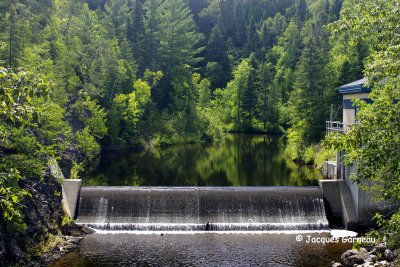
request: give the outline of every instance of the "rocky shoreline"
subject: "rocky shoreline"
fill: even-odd
[[[334,262],[331,267],[391,267],[400,266],[400,256],[398,250],[392,250],[386,247],[385,244],[379,244],[375,246],[368,246],[360,248],[359,250],[355,249],[348,250],[341,255],[341,262]]]
[[[30,261],[27,266],[30,267],[46,266],[52,263],[57,261],[61,258],[66,254],[73,251],[78,247],[80,242],[83,240],[84,236],[94,232],[90,229],[83,226],[78,226],[80,225],[73,224],[69,230],[67,235],[62,236],[60,242],[51,248],[49,250],[39,257],[33,258]]]
[[[0,266],[45,266],[52,262],[57,260],[62,256],[76,248],[84,235],[91,233],[89,229],[75,224],[65,214],[62,207],[61,184],[48,173],[44,176],[43,180],[33,179],[26,179],[21,181],[20,188],[28,191],[31,195],[24,203],[24,207],[22,210],[24,221],[26,227],[18,231],[10,231],[8,222],[0,215]]]

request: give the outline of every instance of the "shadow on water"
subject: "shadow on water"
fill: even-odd
[[[225,140],[209,144],[192,144],[178,145],[165,148],[159,148],[138,152],[129,151],[119,152],[108,152],[101,155],[100,163],[96,169],[84,178],[84,185],[101,186],[214,186],[302,186],[317,185],[321,175],[313,168],[296,164],[284,156],[285,144],[283,137],[259,135],[229,135]]]

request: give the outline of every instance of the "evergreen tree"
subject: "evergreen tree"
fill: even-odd
[[[166,95],[166,99],[170,98],[174,105],[174,108],[181,109],[185,107],[186,99],[188,96],[188,87],[184,84],[191,80],[190,67],[195,65],[201,60],[195,56],[203,49],[201,48],[195,48],[201,37],[195,30],[195,24],[189,9],[185,4],[183,0],[165,0],[159,7],[157,11],[159,15],[159,29],[156,34],[157,37],[160,42],[158,51],[160,58],[161,68],[165,74],[164,79],[166,83],[172,90]]]
[[[134,10],[130,12],[128,19],[127,26],[127,38],[130,42],[132,46],[132,50],[133,56],[136,60],[140,68],[139,72],[144,73],[146,67],[145,62],[144,54],[145,56],[145,29],[144,12],[142,0],[136,0],[135,3]]]
[[[331,21],[334,21],[339,19],[341,9],[343,1],[344,0],[334,0],[334,1],[330,9],[330,13]]]
[[[123,36],[125,36],[127,24],[127,18],[129,10],[127,4],[127,0],[108,0],[104,6],[106,15],[107,15],[107,22],[110,34],[121,40]]]
[[[25,4],[19,3],[20,2],[15,0],[13,1],[9,1],[2,3],[1,9],[4,12],[0,21],[0,26],[2,30],[2,34],[0,34],[0,41],[4,44],[0,45],[0,55],[2,59],[5,59],[5,65],[11,68],[16,68],[20,66],[19,61],[23,59],[25,46],[28,40],[28,36],[32,33],[28,30],[29,21],[27,16],[30,12]]]
[[[156,37],[156,33],[158,32],[159,24],[159,17],[158,13],[159,1],[157,0],[148,0],[144,3],[145,15],[145,47],[147,48],[145,52],[144,64],[143,69],[149,69],[154,71],[159,68],[159,64],[158,53],[159,42]]]
[[[235,44],[238,48],[242,48],[246,42],[246,22],[245,13],[242,1],[240,0],[239,0],[235,2],[234,11],[234,38]]]
[[[275,82],[280,88],[284,102],[288,101],[288,96],[292,89],[293,84],[294,80],[294,73],[296,64],[299,58],[302,45],[301,41],[300,32],[297,26],[294,21],[291,21],[288,26],[283,35],[279,40],[277,48],[280,54],[279,58],[276,65],[276,69]]]
[[[326,88],[326,83],[324,75],[325,64],[321,47],[318,38],[315,34],[314,24],[308,20],[303,29],[302,34],[305,36],[303,41],[304,45],[299,61],[296,67],[296,79],[294,85],[294,89],[291,93],[289,103],[291,112],[292,124],[299,133],[300,138],[308,145],[319,140],[325,134],[324,127],[324,121],[327,115],[328,106],[325,100],[327,96],[325,92]]]
[[[229,80],[231,76],[231,71],[229,58],[226,51],[226,46],[222,35],[220,29],[220,24],[216,24],[211,33],[207,46],[205,50],[206,55],[205,60],[207,63],[206,72],[209,79],[212,85],[212,88],[224,88]]]
[[[251,54],[249,53],[256,51],[256,49],[258,45],[258,41],[256,28],[254,19],[253,16],[250,20],[250,23],[247,30],[247,41],[245,47],[245,55],[247,56]]]
[[[308,10],[306,0],[296,0],[295,7],[296,9],[295,14],[296,22],[299,24],[297,25],[302,25],[302,24],[308,17]]]
[[[267,123],[272,126],[277,126],[279,122],[279,110],[278,110],[280,99],[279,93],[273,83],[274,72],[272,64],[269,62],[262,62],[258,67],[256,75],[257,75],[256,87],[257,103],[256,110],[259,112],[255,115],[257,119],[262,122],[263,130],[267,130]]]

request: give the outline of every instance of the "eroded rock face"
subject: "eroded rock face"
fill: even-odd
[[[26,251],[38,245],[41,240],[48,240],[49,234],[58,235],[60,230],[65,233],[65,229],[61,225],[62,219],[64,215],[61,202],[61,186],[57,180],[48,175],[41,180],[31,179],[24,179],[19,185],[21,189],[25,189],[31,193],[32,197],[28,197],[24,203],[25,206],[22,211],[27,228],[26,230],[21,232],[17,235],[8,233],[6,229],[6,223],[2,217],[0,220],[0,266],[7,266],[17,263],[23,266],[28,265]]]
[[[6,233],[5,226],[2,220],[2,217],[0,217],[0,266],[6,266],[4,260],[6,256],[7,251],[6,250],[5,244],[6,240]],[[1,212],[1,208],[0,210]]]

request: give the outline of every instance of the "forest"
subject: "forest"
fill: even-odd
[[[19,1],[2,1],[0,8],[0,57],[2,66],[16,73],[22,70],[35,75],[49,85],[50,99],[42,103],[32,103],[41,107],[45,124],[60,129],[51,133],[49,146],[61,139],[65,150],[76,148],[83,154],[85,162],[91,162],[103,148],[162,145],[217,140],[227,132],[280,133],[287,132],[292,146],[293,157],[301,159],[307,146],[320,140],[325,134],[324,123],[329,117],[330,104],[340,103],[336,87],[362,77],[363,60],[368,54],[368,45],[362,42],[350,47],[348,33],[332,39],[325,25],[339,18],[341,7],[352,6],[352,1],[307,0],[285,1],[270,0],[250,1],[228,0],[223,1],[211,0],[89,0]]]

